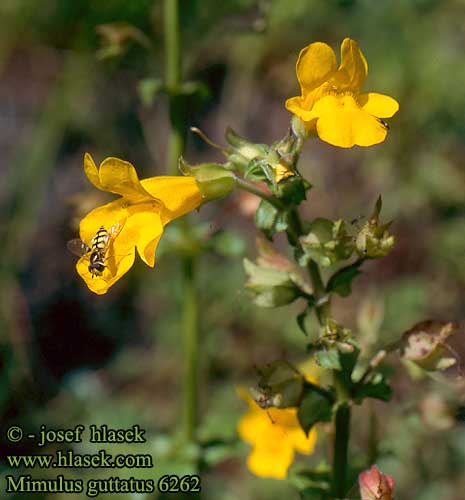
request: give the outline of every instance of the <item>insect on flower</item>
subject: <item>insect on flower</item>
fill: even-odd
[[[91,241],[91,246],[79,238],[71,240],[67,242],[67,247],[70,252],[79,257],[86,256],[89,260],[89,264],[88,269],[93,278],[97,276],[101,277],[107,266],[106,263],[108,249],[111,242],[123,226],[119,222],[107,230],[102,226],[100,227]]]

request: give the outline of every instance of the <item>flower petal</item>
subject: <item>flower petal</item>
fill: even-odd
[[[149,199],[154,198],[143,187],[139,179],[134,166],[130,163],[114,157],[108,157],[100,164],[99,174],[100,182],[103,190],[118,194],[127,199],[136,202],[145,199]]]
[[[89,265],[89,259],[87,255],[80,258],[76,265],[76,270],[91,291],[99,295],[105,294],[111,286],[123,276],[133,265],[135,257],[135,250],[134,249],[125,255],[119,256],[114,255],[108,258],[106,264],[107,266],[101,276],[97,276],[93,277],[88,269]]]
[[[367,61],[360,49],[356,41],[346,37],[341,44],[341,63],[335,75],[334,74],[335,85],[340,89],[350,89],[359,91],[362,87],[365,81],[368,71],[368,66]]]
[[[312,427],[312,429],[308,435],[308,437],[302,429],[298,427],[290,433],[289,439],[290,439],[295,450],[296,450],[303,454],[310,454],[314,451],[317,435],[316,429]]]
[[[310,106],[308,109],[305,105],[305,100],[300,96],[287,99],[285,103],[285,107],[292,113],[299,117],[305,122],[310,121],[314,116],[312,112]]]
[[[328,78],[336,69],[336,57],[332,48],[327,44],[320,42],[314,42],[301,50],[296,65],[296,71],[301,90],[303,96],[307,93],[313,90],[329,79]]]
[[[268,427],[267,422],[263,418],[261,412],[251,408],[251,410],[241,417],[238,423],[237,431],[241,439],[244,441],[252,444],[258,440],[259,441],[261,436],[266,434]],[[256,404],[254,401],[253,403],[255,406]]]
[[[124,223],[127,217],[126,203],[122,199],[118,199],[100,207],[98,207],[93,210],[82,219],[80,223],[80,237],[90,248],[92,239],[96,234],[100,226],[107,230],[108,230],[116,224],[119,223]]]
[[[200,190],[194,177],[188,176],[159,176],[146,179],[141,182],[144,189],[148,191],[151,196],[161,201],[164,206],[161,215],[163,226],[172,220],[185,214],[199,207],[202,201]]]
[[[163,232],[163,225],[159,213],[149,210],[151,207],[144,204],[142,207],[134,207],[130,210],[131,214],[128,219],[127,224],[128,229],[134,232],[137,249],[140,257],[148,266],[153,267],[155,263],[155,251],[159,240]]]
[[[382,142],[386,138],[387,130],[381,121],[368,113],[358,106],[354,98],[348,95],[340,97],[332,96],[327,96],[319,100],[314,107],[314,112],[318,117],[316,126],[318,135],[322,140],[339,147],[349,148],[354,145],[365,146],[369,146]]]
[[[382,118],[389,118],[393,116],[399,109],[399,105],[397,101],[393,98],[389,96],[377,93],[364,93],[359,96],[359,101],[363,109],[370,114],[377,117]]]
[[[102,186],[100,181],[98,169],[90,154],[86,152],[84,158],[84,171],[90,182],[97,188],[101,190],[106,191]]]
[[[270,441],[264,446],[255,446],[249,455],[247,461],[247,466],[252,473],[260,477],[266,477],[278,479],[286,479],[288,469],[292,462],[294,457],[294,453],[292,447],[288,446],[283,446],[282,443],[274,443]]]

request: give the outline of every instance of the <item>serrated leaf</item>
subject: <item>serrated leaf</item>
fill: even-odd
[[[354,263],[341,269],[334,274],[329,280],[326,288],[328,292],[338,293],[337,294],[343,297],[350,295],[351,291],[351,287],[353,279],[360,274],[359,268],[363,262],[362,260],[359,260]]]
[[[302,428],[307,435],[316,423],[330,420],[332,415],[332,404],[327,397],[313,389],[310,388],[305,394],[302,400],[297,414],[299,422]]]

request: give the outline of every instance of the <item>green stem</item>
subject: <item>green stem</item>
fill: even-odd
[[[167,170],[169,174],[174,175],[178,174],[178,161],[184,152],[187,129],[187,118],[184,97],[180,92],[182,81],[181,58],[181,42],[179,22],[179,0],[164,0],[165,85],[169,96],[169,106],[170,128],[167,161]],[[195,441],[197,418],[198,384],[197,380],[198,370],[198,311],[195,286],[195,259],[191,257],[185,257],[183,263],[183,333],[184,355],[183,394],[182,435],[185,442]]]
[[[243,179],[236,177],[236,184],[238,188],[251,193],[261,198],[269,203],[279,210],[283,209],[284,207],[280,201],[272,196],[267,194],[253,184],[248,182]]]
[[[317,303],[316,307],[317,315],[320,325],[325,325],[327,319],[331,317],[331,305],[329,299],[320,304],[317,302],[325,296],[326,290],[322,279],[320,270],[318,265],[315,261],[310,259],[308,266],[308,271],[311,282],[312,283],[313,293]],[[290,241],[297,246],[300,245],[298,238],[304,234],[304,228],[298,211],[295,209],[290,212],[288,234]]]
[[[350,433],[350,416],[351,412],[348,400],[348,396],[341,372],[333,369],[333,384],[338,402],[338,406],[334,420],[335,433],[334,440],[333,465],[333,480],[332,487],[335,498],[344,498],[346,491],[347,478],[348,452]],[[308,271],[317,305],[316,309],[318,320],[322,327],[326,324],[327,319],[331,318],[331,304],[329,298],[318,305],[318,302],[325,297],[326,291],[319,266],[314,260],[310,260],[308,264]],[[292,239],[298,242],[298,237],[303,233],[303,226],[298,212],[294,210],[290,219],[291,223],[291,235]]]
[[[340,499],[344,498],[346,492],[347,482],[348,447],[350,432],[350,421],[351,413],[349,405],[346,401],[338,405],[335,417],[335,426],[333,468],[333,493],[335,498]]]
[[[325,287],[323,282],[318,264],[314,261],[310,259],[308,266],[308,270],[309,274],[312,284],[313,289],[313,293],[317,302],[316,310],[318,318],[320,325],[324,326],[326,322],[331,316],[331,306],[330,299],[318,305],[318,301],[324,297],[326,292]]]
[[[185,442],[191,442],[195,441],[195,434],[197,419],[198,381],[197,373],[198,357],[198,311],[196,298],[195,281],[195,258],[191,257],[186,257],[183,262],[184,288],[183,322],[184,346],[184,366],[183,389],[184,396],[183,411],[183,438]]]
[[[179,9],[178,0],[165,0],[164,5],[164,32],[165,54],[165,83],[169,96],[170,133],[169,137],[167,158],[168,172],[172,175],[178,174],[178,159],[182,154],[184,149],[187,129],[185,109],[183,96],[179,92],[182,80],[181,65],[181,47],[179,23]]]

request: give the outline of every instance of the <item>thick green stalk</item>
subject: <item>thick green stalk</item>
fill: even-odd
[[[334,423],[335,432],[333,448],[333,467],[332,488],[335,498],[344,498],[346,492],[347,480],[348,452],[350,433],[350,420],[351,412],[345,387],[339,371],[333,369],[333,383],[338,403]],[[311,259],[308,264],[308,271],[317,305],[316,309],[318,320],[321,326],[326,324],[327,319],[331,318],[331,304],[329,299],[322,303],[318,303],[325,295],[326,291],[318,264]],[[302,234],[302,224],[298,212],[294,211],[291,218],[292,226],[292,234],[294,238]]]
[[[178,160],[184,150],[187,127],[185,116],[185,112],[183,104],[183,96],[179,94],[182,81],[181,64],[181,47],[179,23],[179,9],[178,0],[165,0],[164,5],[164,27],[165,59],[165,84],[169,97],[170,134],[169,135],[167,159],[168,170],[169,174],[174,175],[178,174]]]
[[[165,53],[165,83],[169,98],[170,129],[167,160],[167,172],[171,175],[178,175],[178,160],[184,151],[187,126],[184,99],[180,92],[182,82],[181,59],[181,41],[179,23],[179,5],[178,0],[164,0],[164,31]],[[190,442],[195,440],[197,413],[198,389],[197,381],[198,361],[198,315],[195,284],[195,259],[191,257],[185,257],[183,263],[183,334],[184,356],[183,391],[182,434],[185,441]]]
[[[183,437],[185,442],[191,442],[195,441],[195,433],[197,421],[198,375],[197,371],[198,359],[198,316],[195,283],[195,258],[191,257],[186,257],[183,262],[184,287],[183,291],[184,297],[183,311],[184,375],[184,385],[183,389],[184,393],[183,412]]]
[[[338,407],[335,417],[334,457],[333,458],[333,493],[336,499],[340,499],[345,498],[347,483],[348,446],[350,434],[350,418],[351,414],[349,404],[346,402],[342,402]]]

